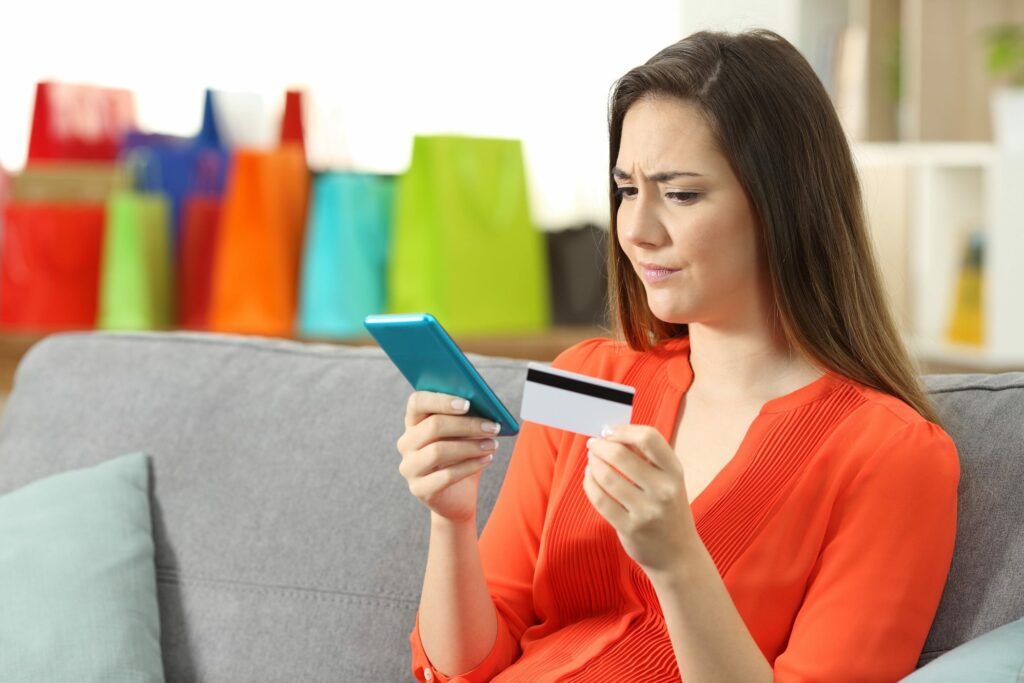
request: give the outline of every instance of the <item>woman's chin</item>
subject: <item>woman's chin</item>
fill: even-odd
[[[691,316],[675,311],[671,311],[661,312],[655,309],[652,309],[652,313],[657,319],[666,324],[677,325],[689,324],[692,320]]]
[[[654,316],[663,322],[670,324],[686,324],[692,321],[693,317],[692,312],[687,308],[679,306],[678,302],[670,302],[659,301],[657,297],[648,297],[648,305],[651,312]]]

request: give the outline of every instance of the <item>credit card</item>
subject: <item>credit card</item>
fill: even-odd
[[[520,417],[525,420],[556,428],[589,436],[600,437],[603,425],[630,424],[635,391],[634,387],[559,369],[531,361],[528,365],[528,371],[524,389]]]

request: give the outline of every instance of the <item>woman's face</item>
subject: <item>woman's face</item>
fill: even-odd
[[[645,287],[649,308],[658,319],[670,323],[736,324],[758,313],[767,291],[766,267],[761,252],[755,216],[746,194],[725,157],[715,148],[709,127],[693,106],[678,99],[639,99],[625,114],[618,157],[613,172],[621,201],[617,214],[617,240]]]

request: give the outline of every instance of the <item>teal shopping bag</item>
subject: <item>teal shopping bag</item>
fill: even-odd
[[[384,310],[386,303],[386,265],[393,215],[394,177],[359,173],[330,172],[319,175],[314,181],[300,277],[300,296],[297,327],[302,337],[339,338],[365,336],[364,316]]]
[[[452,334],[526,332],[544,330],[550,325],[550,300],[545,239],[531,220],[521,144],[518,140],[486,139],[456,136],[416,136],[414,143],[411,166],[397,181],[391,257],[388,269],[389,313],[428,312],[434,314]]]

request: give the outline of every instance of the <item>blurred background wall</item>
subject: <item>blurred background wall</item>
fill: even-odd
[[[547,359],[578,339],[606,333],[603,262],[608,220],[607,100],[615,79],[662,48],[699,29],[773,28],[794,43],[808,59],[834,100],[860,170],[868,216],[887,287],[908,342],[923,370],[986,371],[1024,368],[1024,323],[1017,300],[1024,287],[1024,99],[1024,0],[677,0],[486,3],[454,0],[431,2],[151,2],[8,2],[0,26],[0,164],[12,177],[0,183],[0,204],[7,197],[3,276],[20,282],[0,294],[13,313],[0,306],[0,355],[11,365],[38,336],[62,329],[189,328],[365,343],[337,320],[357,321],[364,312],[432,308],[452,324],[466,350]],[[56,284],[24,280],[24,244],[51,257],[75,230],[67,209],[16,196],[19,186],[54,191],[49,173],[67,171],[81,159],[32,164],[28,151],[39,83],[99,86],[132,94],[136,138],[125,138],[103,172],[117,172],[134,196],[95,200],[90,247],[91,273],[96,320],[37,325],[21,308],[30,294],[49,306]],[[170,167],[123,180],[129,148],[169,148],[195,167],[194,146],[204,139],[204,97],[213,92],[221,129],[213,148],[231,163],[219,184],[185,188],[207,204],[190,213],[179,195],[165,215],[147,204],[167,188]],[[262,306],[277,306],[278,326],[263,327],[230,322],[183,324],[181,302],[200,289],[211,311],[254,307],[223,287],[251,276],[268,286]],[[122,278],[166,269],[156,289],[167,290],[134,322],[104,315],[103,308],[139,295],[154,280]],[[257,187],[267,172],[296,191],[273,201],[295,206],[287,225],[245,229],[274,213]],[[161,264],[133,262],[122,238],[144,233],[167,249]],[[524,314],[503,319],[462,316],[485,300]],[[301,130],[284,136],[286,90],[294,94]],[[280,149],[298,141],[302,169],[278,158]],[[197,252],[185,243],[192,218],[203,231]],[[244,270],[263,257],[276,276],[268,278]],[[60,227],[39,217],[59,208]],[[160,306],[169,307],[166,320],[152,315]],[[492,259],[500,231],[502,259]]]

